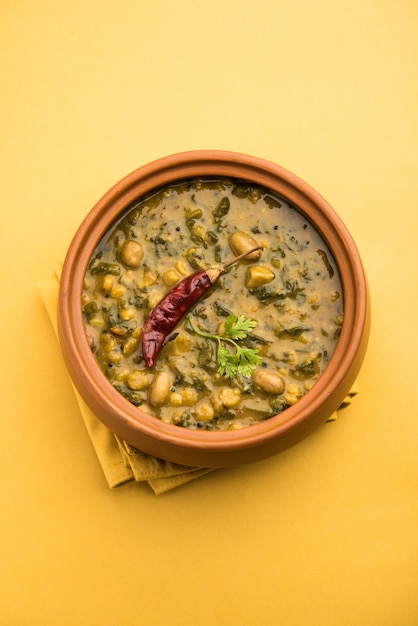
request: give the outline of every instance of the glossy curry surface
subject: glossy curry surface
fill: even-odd
[[[135,406],[164,422],[194,430],[220,431],[240,429],[270,418],[296,404],[315,383],[327,366],[338,342],[344,315],[343,293],[337,267],[327,244],[305,215],[289,202],[258,185],[235,179],[202,177],[168,185],[132,203],[97,245],[88,265],[82,297],[83,318],[90,347],[102,371],[114,387]],[[168,294],[176,307],[183,306],[185,314],[173,332],[167,335],[164,346],[151,367],[147,365],[142,345],[144,322]],[[196,304],[174,297],[185,278],[221,265],[255,246],[263,246],[223,273],[213,285],[209,283]]]

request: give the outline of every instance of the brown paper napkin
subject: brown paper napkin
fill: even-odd
[[[109,487],[114,488],[134,481],[141,482],[146,481],[157,496],[191,481],[214,470],[210,468],[198,468],[180,465],[160,459],[144,453],[122,440],[114,434],[94,415],[73,386],[74,392],[86,427]],[[61,266],[55,269],[54,275],[39,282],[38,286],[52,325],[57,336],[57,326],[56,317]],[[339,408],[341,409],[349,405],[354,397],[359,392],[355,383]],[[327,421],[334,421],[337,417],[339,412],[335,412]]]

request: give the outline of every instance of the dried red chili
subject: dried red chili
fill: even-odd
[[[183,317],[206,293],[219,277],[223,273],[232,265],[253,252],[263,249],[263,246],[257,246],[238,256],[222,266],[197,272],[184,279],[173,288],[156,306],[147,317],[144,323],[142,338],[142,353],[148,367],[152,367],[162,347]]]

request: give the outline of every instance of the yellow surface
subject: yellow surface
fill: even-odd
[[[418,527],[417,242],[418,4],[412,0],[355,0],[346,4],[329,0],[206,0],[100,1],[4,0],[0,2],[1,143],[0,309],[2,405],[0,423],[0,626],[111,625],[198,626],[416,626],[418,622]],[[360,394],[338,419],[283,455],[250,466],[215,472],[157,498],[146,484],[109,490],[89,439],[36,285],[64,255],[76,228],[98,198],[119,179],[137,167],[166,154],[203,147],[249,152],[276,162],[301,176],[327,198],[343,219],[356,240],[368,274],[373,302],[373,322],[369,349],[359,380]]]

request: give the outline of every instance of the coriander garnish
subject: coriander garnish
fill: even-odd
[[[213,340],[217,342],[217,351],[218,373],[233,379],[238,373],[249,378],[257,366],[261,364],[262,360],[257,350],[249,348],[239,345],[238,341],[245,339],[250,331],[256,327],[257,323],[254,319],[239,315],[230,314],[226,319],[224,323],[224,333],[220,334],[212,333],[197,327],[189,316],[189,322],[194,332],[199,335]],[[232,345],[235,350],[231,351],[226,344]]]

